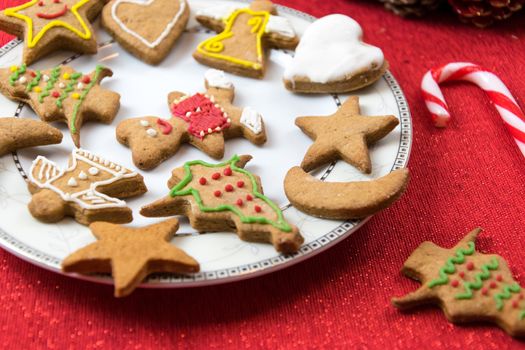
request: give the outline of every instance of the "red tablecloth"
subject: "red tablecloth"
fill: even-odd
[[[486,30],[480,30],[457,23],[455,18],[404,20],[384,11],[381,6],[372,2],[307,0],[282,0],[278,2],[317,16],[340,12],[351,16],[362,24],[367,40],[383,49],[393,72],[407,95],[414,122],[414,141],[410,164],[412,179],[407,193],[399,202],[376,216],[357,233],[321,255],[283,271],[247,281],[214,287],[179,290],[137,290],[129,298],[113,299],[111,287],[80,281],[45,271],[0,250],[2,264],[0,278],[0,347],[7,348],[106,348],[211,347],[292,348],[337,347],[384,348],[429,347],[446,349],[472,347],[502,349],[523,345],[497,328],[486,325],[453,326],[437,308],[424,308],[404,315],[391,306],[390,298],[415,289],[419,285],[402,276],[399,271],[404,261],[423,240],[431,240],[443,246],[452,246],[467,232],[478,225],[486,229],[477,244],[482,251],[501,254],[507,259],[518,280],[525,286],[525,243],[523,231],[525,220],[525,161],[483,92],[472,85],[454,83],[444,90],[455,118],[449,128],[441,130],[433,128],[419,93],[420,78],[429,67],[451,61],[465,60],[479,63],[496,71],[514,93],[519,103],[525,107],[525,12],[505,24]],[[0,0],[1,8],[22,1]],[[9,37],[1,35],[0,43],[5,43]]]

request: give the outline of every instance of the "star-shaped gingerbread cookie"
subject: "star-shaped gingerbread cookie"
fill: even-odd
[[[364,173],[371,173],[371,162],[368,150],[368,146],[389,134],[399,123],[398,119],[392,115],[370,117],[360,115],[359,100],[358,96],[352,96],[346,100],[336,113],[329,116],[298,117],[295,122],[302,131],[316,142],[309,148],[302,162],[301,167],[308,172],[328,163],[332,162],[341,158]]]
[[[24,119],[8,117],[9,118],[0,118],[0,156],[4,155],[22,148],[32,147],[44,145],[57,144],[62,141],[62,133],[57,129],[43,122],[29,119]]]
[[[172,117],[166,120],[161,118],[150,116],[125,120],[118,125],[116,135],[119,142],[131,148],[134,164],[139,168],[147,170],[155,167],[175,154],[182,143],[189,143],[215,159],[223,158],[225,140],[238,137],[244,137],[256,145],[260,145],[266,142],[266,135],[264,123],[260,114],[254,109],[249,107],[241,108],[233,105],[234,93],[234,87],[221,70],[208,70],[205,76],[206,92],[190,95],[180,92],[171,92],[168,97],[168,102]]]
[[[24,39],[23,63],[30,64],[41,57],[59,49],[72,50],[79,53],[93,54],[97,52],[97,43],[90,23],[102,9],[105,0],[32,0],[19,6],[8,8],[0,12],[0,29]]]
[[[10,99],[27,103],[43,121],[48,122],[61,121],[67,123],[73,140],[76,146],[80,148],[80,129],[85,121],[95,121],[108,124],[112,122],[120,108],[120,94],[100,87],[102,79],[112,76],[112,70],[98,65],[92,73],[85,75],[67,66],[59,66],[45,70],[33,70],[24,65],[0,69],[0,92]]]
[[[180,249],[170,243],[179,227],[178,219],[171,219],[166,221],[141,228],[130,228],[119,225],[103,222],[92,223],[89,227],[98,241],[78,250],[64,259],[62,263],[62,271],[85,274],[100,273],[111,273],[114,280],[116,298],[129,295],[141,282],[148,275],[155,272],[164,272],[185,274],[199,272],[199,265],[197,261]]]
[[[448,320],[455,323],[481,321],[489,321],[495,323],[512,336],[525,336],[525,293],[514,278],[505,260],[498,255],[481,253],[475,250],[475,239],[482,230],[478,228],[466,235],[460,242],[450,249],[440,247],[431,242],[423,242],[411,255],[404,264],[402,271],[406,276],[421,282],[421,286],[417,290],[402,297],[392,299],[393,305],[401,309],[406,309],[425,304],[433,304],[441,306]]]

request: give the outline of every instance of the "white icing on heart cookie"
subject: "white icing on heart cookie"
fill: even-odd
[[[152,43],[143,37],[139,34],[129,28],[121,21],[117,15],[117,10],[118,6],[122,3],[128,3],[140,5],[147,6],[157,0],[150,0],[145,2],[138,0],[116,0],[111,9],[111,15],[113,19],[119,26],[123,31],[131,35],[140,41],[145,45],[150,48],[154,48],[160,44],[169,34],[171,30],[176,24],[183,13],[186,5],[185,0],[173,0],[175,1],[179,1],[179,10],[159,36]]]
[[[294,58],[290,61],[285,70],[284,79],[292,81],[300,77],[306,77],[312,82],[325,83],[343,80],[356,74],[366,71],[379,69],[384,64],[384,56],[382,50],[377,47],[362,42],[362,29],[356,21],[345,15],[335,14],[321,18],[310,25],[304,33],[296,49]]]

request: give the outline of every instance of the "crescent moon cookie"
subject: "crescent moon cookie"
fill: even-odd
[[[4,118],[0,118],[0,156],[13,152],[19,149],[44,145],[57,144],[62,141],[62,133],[57,129],[43,122],[29,119],[24,119],[9,117]]]
[[[343,220],[364,218],[390,206],[394,202],[399,199],[406,189],[409,179],[409,169],[402,169],[396,170],[387,175],[376,180],[355,182],[324,182],[313,177],[299,167],[294,167],[288,171],[284,183],[285,193],[291,204],[299,210],[309,215],[326,219]]]
[[[95,155],[85,150],[75,149],[72,153],[67,169],[61,169],[58,165],[44,157],[40,156],[34,161],[29,173],[29,189],[32,194],[32,199],[28,206],[32,215],[41,221],[51,223],[58,222],[66,216],[70,216],[80,223],[86,225],[96,221],[104,221],[118,223],[132,222],[132,211],[127,207],[125,202],[116,198],[126,198],[143,194],[147,189],[141,175],[106,159]]]
[[[225,76],[224,72],[212,69],[207,71],[205,75],[206,92],[190,95],[180,92],[171,92],[168,96],[168,103],[172,114],[171,118],[166,120],[161,118],[150,116],[126,119],[119,124],[116,131],[117,140],[131,149],[134,164],[141,169],[148,170],[157,166],[162,162],[176,154],[182,143],[189,143],[213,158],[220,159],[224,154],[225,140],[242,136],[257,146],[266,143],[266,135],[264,123],[260,114],[251,107],[240,108],[232,104],[234,97],[234,87],[231,81]]]
[[[250,160],[252,156],[234,156],[228,161],[217,164],[212,164],[197,160],[188,162],[182,167],[174,169],[168,185],[171,189],[168,196],[142,208],[141,214],[148,217],[156,217],[178,215],[183,215],[189,218],[192,227],[202,232],[209,231],[217,231],[236,232],[241,240],[273,244],[276,250],[283,253],[295,253],[304,241],[297,228],[286,221],[282,212],[278,206],[263,194],[260,178],[244,169],[245,164]]]
[[[493,254],[484,254],[477,251],[475,246],[476,238],[482,229],[478,228],[470,232],[458,243],[450,249],[443,248],[431,242],[423,242],[410,256],[406,261],[401,272],[408,277],[418,281],[422,284],[418,289],[402,297],[393,298],[392,302],[395,307],[404,310],[422,305],[429,304],[440,306],[449,322],[457,323],[487,321],[495,324],[512,336],[519,337],[525,337],[525,292],[514,278],[506,262],[501,256]]]
[[[334,114],[326,116],[298,117],[295,122],[300,129],[311,138],[315,140],[313,145],[308,150],[302,162],[301,167],[308,172],[321,166],[332,162],[341,158],[364,173],[371,173],[372,167],[367,145],[373,144],[387,135],[399,124],[399,120],[392,115],[368,117],[360,115],[359,100],[358,96],[350,96]]]
[[[125,49],[142,60],[150,64],[158,64],[168,55],[175,43],[186,27],[191,12],[186,0],[149,0],[145,1],[133,0],[111,0],[104,8],[102,15],[102,25]]]
[[[15,35],[24,40],[23,63],[29,65],[43,56],[60,49],[71,50],[78,53],[93,54],[97,53],[97,43],[90,23],[99,13],[104,5],[105,0],[32,0],[19,6],[8,8],[0,12],[0,30]]]
[[[310,25],[304,33],[296,50],[294,58],[287,65],[284,74],[284,85],[289,90],[301,93],[343,93],[353,91],[369,85],[380,79],[389,66],[380,48],[362,42],[363,31],[359,24],[351,18],[340,14],[335,14],[321,18]]]
[[[225,5],[220,5],[202,9],[197,12],[196,18],[199,23],[215,31],[220,34],[199,44],[193,56],[199,63],[238,75],[256,78],[263,78],[266,67],[266,51],[271,48],[294,49],[299,40],[292,26],[286,18],[277,16],[277,12],[271,1],[265,0],[253,0],[249,7]]]
[[[80,129],[84,121],[95,121],[108,124],[112,122],[120,108],[120,95],[112,91],[102,88],[99,84],[105,77],[109,77],[113,74],[111,70],[102,66],[98,65],[92,73],[85,75],[68,66],[59,66],[42,71],[29,69],[24,65],[0,69],[0,92],[8,98],[29,104],[34,111],[43,121],[48,122],[62,121],[68,124],[71,136],[76,146],[80,148]]]
[[[134,290],[149,274],[164,272],[170,273],[185,274],[198,272],[200,268],[197,261],[180,249],[170,243],[179,227],[178,219],[171,219],[159,223],[139,228],[130,228],[105,222],[93,222],[89,227],[97,241],[73,253],[65,258],[62,263],[62,271],[70,273],[90,274],[97,273],[111,273],[114,280],[115,290],[114,297],[123,297],[131,294]]]

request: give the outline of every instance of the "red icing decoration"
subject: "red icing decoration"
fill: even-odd
[[[465,276],[465,272],[461,271],[460,273],[459,271],[459,276],[462,278],[466,277]]]
[[[160,118],[158,120],[157,118],[157,123],[161,132],[165,135],[167,135],[171,133],[173,128],[171,124],[168,122]]]
[[[240,199],[237,199],[236,203],[240,208],[243,204],[243,200],[239,198]]]
[[[515,300],[512,302],[512,307],[514,308],[518,308],[519,306],[519,302]]]
[[[249,194],[247,195],[246,196],[246,200],[248,201],[252,201],[253,199],[253,197]]]
[[[519,296],[520,301],[521,300],[525,299],[524,298],[524,297],[521,293]]]
[[[223,172],[225,176],[230,176],[232,175],[232,171],[230,167],[226,167],[228,168],[225,168]]]
[[[227,192],[231,192],[235,189],[234,188],[231,184],[227,184],[225,187],[225,189]]]
[[[36,73],[33,71],[31,71],[30,74],[32,77],[36,77]]]
[[[488,293],[488,289],[486,288],[482,288],[481,291],[482,295],[487,295]]]
[[[497,275],[496,278],[497,281],[501,282],[503,279],[502,275]]]
[[[473,270],[474,268],[474,264],[472,262],[468,262],[466,266],[468,270]]]
[[[244,187],[244,181],[238,181],[237,183],[237,187],[241,188]]]
[[[495,281],[491,281],[489,285],[489,287],[493,289],[497,287],[497,283]]]
[[[39,1],[38,5],[40,6],[44,6],[44,2],[43,1]]]
[[[83,76],[82,81],[81,79],[82,83],[87,84],[88,84],[92,81],[91,80],[90,76],[87,75]]]
[[[221,176],[220,173],[216,172],[217,173],[213,173],[211,177],[212,177],[213,180],[217,180],[220,179]]]
[[[52,97],[57,98],[60,96],[60,93],[56,91],[53,91],[52,93]]]
[[[191,134],[202,139],[208,134],[211,132],[219,132],[230,126],[223,112],[209,99],[201,94],[196,94],[172,105],[171,110],[173,116],[178,117],[189,123],[188,130]],[[186,116],[186,115],[189,111],[192,115]]]
[[[254,207],[255,212],[259,213],[263,210],[262,209],[260,206],[256,205]]]
[[[60,0],[53,0],[54,3],[60,3]]]
[[[68,9],[67,5],[64,5],[64,8],[61,10],[57,12],[48,14],[44,13],[37,13],[36,16],[43,19],[53,19],[58,18],[66,14]]]
[[[214,196],[216,197],[220,197],[221,195],[221,191],[217,190],[214,192]]]
[[[459,281],[455,280],[452,280],[451,283],[452,287],[454,287],[454,288],[459,286]]]
[[[207,182],[206,178],[202,177],[199,179],[199,182],[201,185],[205,185]]]

